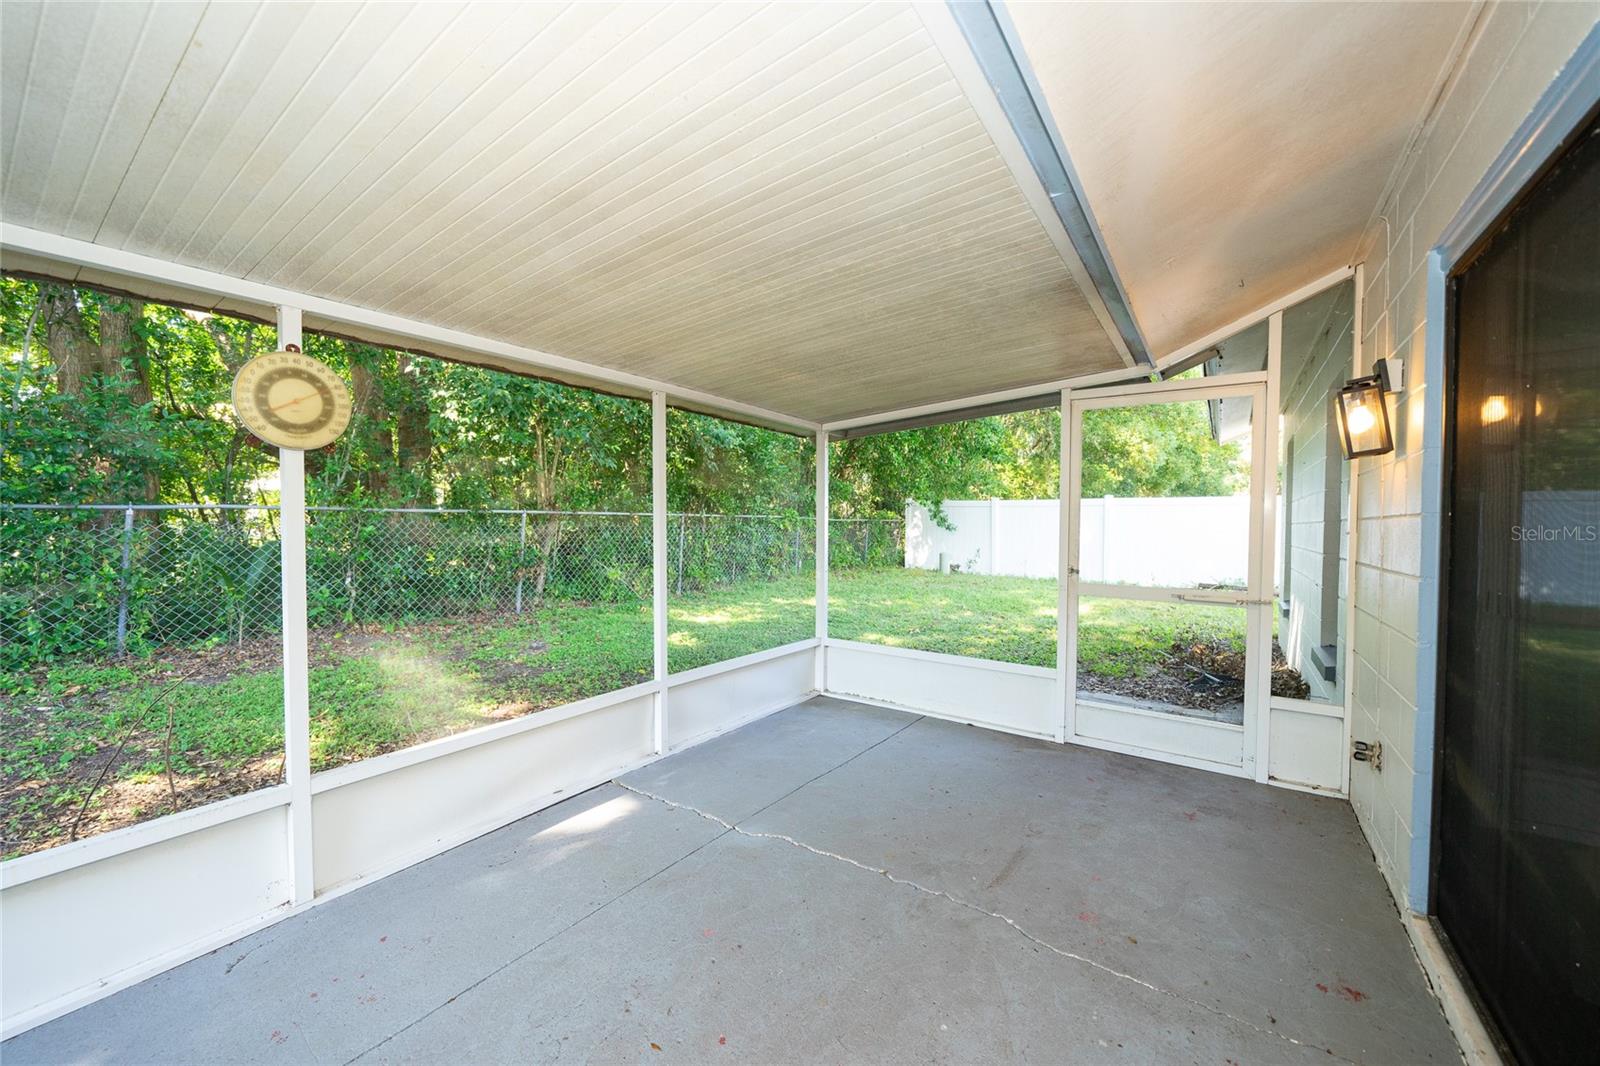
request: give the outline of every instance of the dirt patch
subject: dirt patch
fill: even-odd
[[[283,780],[283,755],[261,756],[234,768],[216,767],[202,768],[201,772],[182,775],[153,774],[121,779],[109,778],[96,797],[79,830],[80,837],[106,831],[278,784]]]
[[[311,668],[328,666],[392,646],[419,646],[443,650],[452,661],[465,661],[473,642],[461,638],[479,626],[504,626],[507,620],[503,615],[486,614],[434,622],[395,626],[351,624],[316,628],[308,632],[308,655]],[[167,646],[156,649],[143,661],[151,664],[150,677],[158,679],[180,677],[189,683],[212,685],[240,676],[282,668],[282,637],[277,634],[264,634],[210,646]],[[37,670],[34,679],[37,687],[43,687],[45,668]],[[535,641],[532,651],[544,651],[545,644]]]
[[[549,664],[536,659],[547,651],[549,646],[544,640],[531,639],[521,648],[513,649],[510,656],[497,656],[490,659],[474,659],[475,641],[461,640],[458,634],[445,650],[445,655],[452,663],[468,665],[489,688],[516,688],[516,683],[535,680],[550,670]],[[516,717],[532,708],[523,705],[522,710],[502,715],[491,712],[490,718]]]
[[[1128,676],[1117,677],[1081,672],[1077,684],[1086,691],[1107,693],[1212,713],[1242,703],[1244,693],[1245,655],[1227,641],[1180,638],[1156,661]],[[1280,648],[1274,641],[1271,691],[1274,696],[1305,698],[1311,689],[1299,672],[1288,665]]]
[[[118,758],[115,742],[86,757],[75,759],[53,773],[50,779],[7,779],[1,787],[7,810],[2,855],[13,857],[128,826],[283,782],[283,755],[256,758],[238,766],[211,765],[168,777],[163,773],[117,778],[117,766],[144,764],[161,752],[161,737],[135,736]],[[79,819],[83,798],[94,788],[92,803]],[[117,761],[97,788],[96,783],[111,760]]]
[[[152,672],[155,677],[180,677],[190,682],[205,685],[216,684],[235,677],[280,668],[282,664],[282,637],[250,637],[242,642],[203,647],[164,647],[153,653],[149,659],[158,667]]]
[[[480,666],[478,671],[479,675],[488,686],[495,687],[507,686],[517,682],[533,681],[549,671],[548,665],[521,662],[513,660],[498,660],[484,669]]]

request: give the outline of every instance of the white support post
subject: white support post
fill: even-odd
[[[315,894],[309,726],[309,682],[306,553],[305,467],[303,450],[280,448],[280,516],[284,701],[284,773],[289,792],[287,832],[291,904],[309,903]],[[277,309],[277,336],[279,348],[303,344],[300,308],[279,305]]]
[[[815,547],[816,558],[815,569],[815,632],[818,643],[815,661],[815,679],[814,686],[819,693],[826,692],[826,666],[828,627],[829,547],[829,436],[826,430],[819,429],[816,434],[815,477],[815,518],[816,524]]]
[[[827,691],[827,430],[819,429],[816,433],[816,691]]]
[[[1283,327],[1284,310],[1277,310],[1268,317],[1268,338],[1264,410],[1253,414],[1253,435],[1260,437],[1264,466],[1260,481],[1262,519],[1256,549],[1256,569],[1252,583],[1259,591],[1246,597],[1253,602],[1245,609],[1252,614],[1259,635],[1255,643],[1255,672],[1259,694],[1257,701],[1253,758],[1255,779],[1265,784],[1269,778],[1273,622],[1276,611],[1274,580],[1274,552],[1277,536],[1277,485]],[[1245,750],[1247,764],[1252,758],[1252,752]]]
[[[1076,579],[1075,570],[1077,530],[1072,521],[1076,510],[1071,501],[1075,458],[1071,438],[1071,389],[1062,389],[1060,396],[1059,488],[1058,511],[1057,688],[1059,717],[1055,725],[1057,741],[1064,743],[1072,736],[1075,725],[1076,661]]]
[[[656,754],[665,754],[668,743],[667,701],[668,649],[667,439],[667,405],[665,392],[656,391],[651,393],[652,415],[651,441],[653,585],[653,673],[656,689],[654,700],[654,750]]]

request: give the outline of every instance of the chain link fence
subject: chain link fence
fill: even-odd
[[[671,514],[667,520],[669,589],[676,597],[746,581],[799,576],[814,571],[815,526],[808,517],[745,514]]]
[[[831,518],[829,524],[829,560],[830,572],[864,568],[903,567],[905,558],[905,524],[903,518]]]
[[[124,654],[161,646],[243,640],[281,627],[279,509],[262,505],[40,505],[0,506],[0,668],[14,670],[72,657]],[[649,601],[652,582],[651,516],[646,513],[480,510],[308,508],[307,553],[308,617],[312,625],[395,623],[529,613],[543,603],[633,603]],[[814,570],[814,522],[803,516],[671,514],[667,525],[668,588],[680,596],[740,582],[804,575]],[[832,521],[832,566],[899,565],[903,551],[903,522],[870,519]]]

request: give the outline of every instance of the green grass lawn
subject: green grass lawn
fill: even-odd
[[[1084,597],[1079,601],[1078,660],[1080,672],[1107,678],[1126,678],[1137,674],[1170,649],[1180,637],[1191,640],[1223,641],[1241,653],[1245,651],[1245,612],[1235,607]]]
[[[276,639],[266,636],[235,645],[165,650],[146,660],[66,664],[4,681],[3,789],[7,856],[65,840],[87,794],[95,793],[77,832],[84,835],[282,780],[281,670]],[[465,729],[598,695],[650,678],[651,622],[648,604],[544,606],[521,618],[473,618],[377,630],[322,629],[313,633],[310,680],[313,769],[327,769]],[[1056,582],[889,569],[835,574],[830,581],[830,633],[841,638],[1047,667],[1055,665]],[[810,637],[814,631],[814,587],[810,576],[727,587],[673,599],[669,606],[669,664],[678,672]],[[1233,633],[1204,608],[1133,601],[1084,601],[1080,631],[1081,670],[1123,677],[1166,649],[1180,632]]]
[[[1055,581],[913,570],[883,570],[830,577],[829,633],[835,637],[906,648],[1048,667],[1056,665],[1057,585]]]

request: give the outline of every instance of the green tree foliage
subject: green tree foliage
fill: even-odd
[[[1238,442],[1219,443],[1212,435],[1205,403],[1194,401],[1085,411],[1083,439],[1082,493],[1083,497],[1196,496],[1231,495],[1248,490],[1248,470]]]
[[[196,314],[79,288],[7,278],[0,282],[0,332],[4,356],[0,372],[6,407],[0,435],[0,500],[10,502],[95,503],[146,502],[218,503],[247,499],[251,484],[274,469],[277,457],[256,445],[226,411],[233,369],[258,352],[273,350],[273,330],[253,323]]]
[[[153,411],[140,355],[142,332],[128,328],[137,311],[129,302],[97,294],[77,295],[71,288],[15,283],[8,279],[0,293],[0,332],[7,355],[0,376],[5,406],[0,434],[0,503],[42,499],[81,502],[142,496],[164,457],[153,424]],[[46,349],[58,349],[61,358],[52,361]]]
[[[0,502],[99,503],[273,503],[277,452],[251,437],[230,408],[232,375],[250,358],[277,348],[275,330],[260,323],[116,297],[91,290],[7,277],[0,281]],[[305,335],[306,350],[344,375],[355,400],[350,430],[335,444],[307,456],[309,503],[326,505],[593,510],[649,510],[649,404],[540,380],[317,334]],[[673,507],[718,512],[810,513],[811,440],[675,410],[670,421]]]
[[[693,513],[753,513],[783,515],[815,514],[813,440],[771,430],[727,421],[692,412],[673,410],[668,417],[668,509]]]
[[[844,440],[833,444],[830,460],[830,502],[836,514],[847,518],[902,514],[907,499],[922,503],[942,518],[941,504],[947,499],[982,498],[1003,492],[1003,471],[1011,461],[1004,419],[992,417]]]
[[[315,503],[464,508],[522,508],[546,510],[648,510],[649,490],[649,408],[643,402],[603,395],[550,382],[322,336],[307,335],[307,352],[345,374],[353,387],[354,413],[347,433],[308,464],[310,497]]]
[[[0,284],[1,397],[5,407],[0,437],[0,500],[15,502],[273,502],[276,454],[245,432],[230,408],[231,377],[246,360],[277,347],[274,329],[262,324],[8,276]],[[307,457],[310,501],[317,504],[647,510],[649,498],[649,405],[540,380],[310,333],[306,350],[346,376],[356,401],[351,428],[339,442]],[[1058,494],[1060,418],[1049,408],[835,442],[831,456],[831,503],[845,517],[899,515],[908,499],[934,508],[953,498],[1049,498]],[[694,512],[807,514],[812,512],[812,440],[674,409],[669,420],[669,507]],[[1214,494],[1239,488],[1238,447],[1214,441],[1201,404],[1162,404],[1089,413],[1084,442],[1084,495]]]
[[[1059,496],[1061,419],[1055,407],[835,442],[833,446],[831,493],[836,513],[848,517],[900,514],[907,499],[921,503],[942,521],[941,502],[951,499],[1045,499]],[[1097,410],[1086,414],[1083,449],[1083,493],[1086,497],[1218,495],[1245,491],[1248,483],[1238,442],[1220,443],[1213,438],[1204,403],[1192,402]]]
[[[1002,488],[999,496],[1010,499],[1035,499],[1056,498],[1059,494],[1061,417],[1057,408],[1020,412],[1000,417],[1006,433],[1005,459],[998,473]]]

